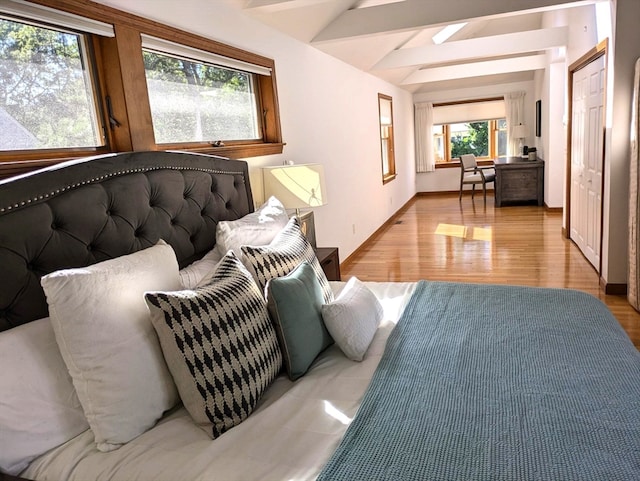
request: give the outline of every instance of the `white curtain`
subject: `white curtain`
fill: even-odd
[[[504,96],[506,120],[507,126],[507,136],[508,140],[507,145],[507,156],[514,156],[519,155],[519,139],[514,138],[512,134],[515,127],[520,124],[525,124],[524,111],[524,104],[525,92],[522,91],[508,93]]]
[[[429,102],[424,103],[415,104],[415,126],[416,160],[416,171],[418,173],[435,171],[435,161],[433,143],[433,104]]]

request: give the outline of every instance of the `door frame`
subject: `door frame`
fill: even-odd
[[[601,57],[605,56],[605,81],[604,89],[605,95],[603,101],[603,113],[606,119],[607,101],[608,53],[608,38],[602,41],[584,55],[569,66],[568,71],[568,87],[567,102],[568,106],[567,121],[567,151],[565,173],[565,226],[563,230],[564,236],[574,242],[571,238],[571,170],[572,145],[573,101],[573,81],[575,72]],[[602,143],[602,165],[601,208],[599,250],[602,254],[603,213],[605,176],[606,122],[603,118]],[[599,275],[602,270],[602,255],[600,255],[597,270]]]

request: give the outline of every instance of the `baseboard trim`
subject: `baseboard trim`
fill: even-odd
[[[356,255],[367,246],[368,246],[370,241],[382,231],[386,229],[391,226],[395,222],[396,218],[406,211],[410,205],[414,202],[418,194],[416,194],[411,198],[377,229],[367,238],[346,258],[340,263],[340,267],[347,266]]]
[[[600,286],[604,293],[608,295],[618,295],[620,296],[627,295],[628,287],[627,283],[608,283],[600,276]]]
[[[459,190],[451,191],[453,190],[450,190],[446,191],[439,191],[419,192],[415,193],[415,197],[429,197],[447,195],[459,195]],[[472,191],[470,190],[466,190],[462,192],[465,193],[469,193]]]

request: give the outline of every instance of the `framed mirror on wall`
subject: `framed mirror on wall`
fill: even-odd
[[[393,117],[393,112],[392,97],[379,93],[378,96],[380,134],[381,146],[382,170],[382,178],[383,184],[393,180],[396,176],[396,172],[394,152]]]

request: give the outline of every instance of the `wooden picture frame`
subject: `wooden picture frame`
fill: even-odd
[[[535,133],[536,137],[541,137],[541,100],[537,100],[536,103],[536,129]]]

